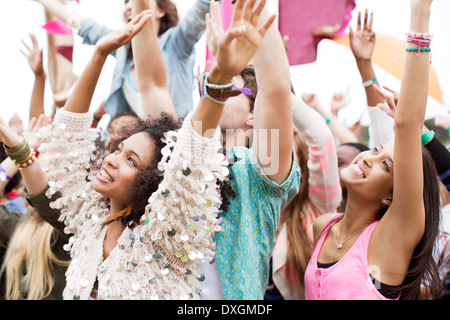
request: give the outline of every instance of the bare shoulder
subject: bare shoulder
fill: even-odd
[[[316,243],[325,227],[327,223],[333,215],[337,214],[333,212],[332,212],[320,216],[313,221],[313,229],[314,239],[314,243]]]

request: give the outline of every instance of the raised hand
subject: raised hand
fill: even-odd
[[[377,84],[374,84],[373,87],[376,92],[385,100],[385,103],[381,103],[377,104],[377,107],[384,111],[386,114],[393,118],[394,118],[395,112],[397,107],[398,99],[399,95],[397,91],[394,90],[384,86],[382,87],[392,93],[392,95],[389,95],[383,92]]]
[[[33,46],[31,50],[30,48],[23,39],[21,40],[25,48],[26,48],[28,52],[23,51],[25,50],[20,49],[21,53],[26,57],[30,66],[30,67],[35,75],[40,75],[44,74],[43,59],[43,49],[40,49],[36,38],[34,34],[30,33],[29,35]]]
[[[224,74],[230,75],[231,77],[239,73],[249,62],[259,47],[264,36],[269,28],[275,20],[276,15],[272,15],[264,25],[259,30],[257,29],[260,15],[267,1],[263,0],[255,7],[256,0],[238,0],[236,3],[231,23],[226,33],[221,32],[222,28],[220,14],[214,6],[219,6],[215,1],[211,1],[211,13],[207,19],[207,24],[209,30],[208,45],[217,48],[215,56],[216,60],[216,67]]]
[[[364,20],[361,24],[361,12],[358,13],[358,17],[356,33],[350,26],[350,31],[349,36],[351,49],[356,60],[369,60],[370,62],[374,50],[376,37],[372,29],[373,21],[373,13],[371,13],[369,19],[369,14],[366,8],[364,16]]]
[[[99,40],[96,44],[96,49],[100,52],[106,56],[117,49],[126,44],[129,43],[136,34],[141,31],[144,26],[151,17],[151,10],[146,10],[137,15],[126,25],[124,27],[114,31]]]
[[[346,92],[345,93],[339,92],[334,93],[330,105],[331,111],[336,117],[338,114],[339,110],[343,108],[348,105],[351,99],[351,98],[348,97],[350,88],[347,88]]]
[[[22,137],[11,128],[8,125],[1,117],[0,120],[0,141],[10,148],[13,148],[18,146],[22,143],[23,139]]]
[[[38,118],[34,117],[30,119],[28,127],[22,134],[24,138],[28,141],[29,145],[35,150],[37,150],[43,141],[43,140],[38,134],[39,129],[50,124],[52,120],[51,119],[50,117],[44,115],[44,114],[40,114]]]

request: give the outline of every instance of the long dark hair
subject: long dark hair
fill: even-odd
[[[175,26],[179,23],[179,18],[177,9],[175,4],[170,0],[157,0],[157,7],[165,11],[165,15],[161,18],[160,22],[160,26],[158,32],[158,36],[162,35],[163,34],[169,29]]]
[[[430,154],[426,148],[422,146],[423,180],[423,196],[425,212],[425,230],[422,238],[414,250],[408,270],[404,280],[403,284],[390,293],[394,296],[400,296],[399,299],[404,300],[417,300],[423,298],[427,299],[440,297],[443,292],[443,284],[440,278],[438,263],[434,258],[434,251],[438,239],[440,219],[440,194],[438,178],[438,174],[433,160]],[[380,209],[376,217],[377,221],[381,219],[387,211],[387,206]],[[421,288],[422,284],[426,287],[431,296],[426,298],[421,296]],[[337,220],[333,220],[328,223],[326,227],[322,230],[322,235],[326,228],[331,224]]]
[[[423,147],[422,150],[423,174],[423,197],[426,216],[425,219],[425,231],[421,240],[415,249],[412,257],[408,271],[403,284],[400,289],[401,293],[400,299],[405,300],[409,300],[422,298],[420,295],[420,289],[422,284],[427,286],[433,298],[439,297],[442,294],[443,288],[439,275],[439,269],[438,264],[433,255],[439,232],[440,214],[439,208],[440,206],[440,199],[438,175],[435,165],[431,156],[427,149]]]
[[[293,280],[300,291],[304,294],[304,277],[307,266],[313,251],[313,243],[308,233],[306,222],[309,213],[307,210],[309,206],[315,208],[309,198],[309,170],[307,165],[309,157],[308,152],[308,147],[298,131],[294,131],[294,136],[296,156],[298,157],[301,174],[300,186],[299,191],[285,207],[281,212],[280,221],[280,227],[284,224],[286,225],[287,237],[286,274],[288,278]]]

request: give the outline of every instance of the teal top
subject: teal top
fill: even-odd
[[[268,178],[261,167],[252,149],[241,147],[232,147],[226,153],[231,162],[234,158],[234,163],[231,167],[230,172],[232,187],[236,194],[235,198],[230,198],[230,203],[226,212],[221,213],[222,221],[220,225],[226,230],[216,233],[214,238],[216,245],[216,260],[222,286],[224,297],[230,300],[248,300],[263,299],[269,275],[269,263],[275,241],[275,236],[278,228],[281,210],[290,199],[298,193],[300,181],[300,169],[294,160],[294,151],[293,155],[293,165],[289,176],[281,185]]]

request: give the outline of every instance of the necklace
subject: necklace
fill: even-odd
[[[337,243],[336,236],[336,232],[334,235],[336,247],[337,250],[342,249],[342,248],[345,243],[346,242],[355,235],[367,227],[369,225],[366,225],[364,226],[348,237],[343,241],[341,243]]]

